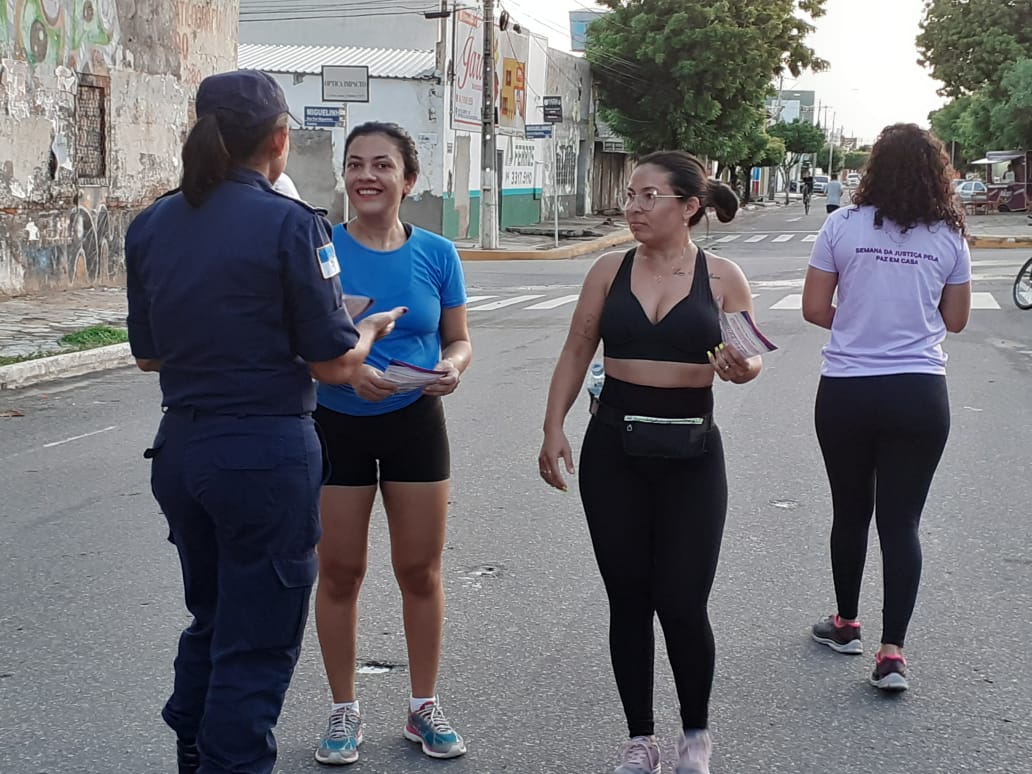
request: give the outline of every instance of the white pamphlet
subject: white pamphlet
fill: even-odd
[[[723,342],[734,346],[737,351],[744,357],[749,358],[776,350],[777,346],[767,339],[760,331],[747,310],[733,313],[720,312],[720,328]]]

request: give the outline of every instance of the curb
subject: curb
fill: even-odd
[[[629,242],[634,239],[630,231],[625,229],[605,236],[556,248],[533,250],[508,250],[503,248],[492,250],[473,248],[457,248],[462,260],[477,261],[524,260],[555,260],[568,259]]]
[[[980,236],[977,235],[968,237],[969,246],[973,248],[1032,248],[1032,236]]]
[[[81,351],[61,354],[13,364],[0,367],[0,391],[17,389],[48,381],[93,373],[98,371],[131,365],[135,362],[128,343],[123,343]]]

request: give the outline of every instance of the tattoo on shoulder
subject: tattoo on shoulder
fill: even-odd
[[[710,276],[710,279],[719,280],[721,279],[720,275],[711,272],[709,276]]]

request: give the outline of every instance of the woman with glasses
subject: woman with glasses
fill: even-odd
[[[728,497],[721,436],[712,418],[714,375],[738,385],[756,378],[762,366],[760,358],[747,359],[721,340],[719,312],[753,311],[748,281],[735,263],[706,253],[693,242],[691,230],[712,208],[723,223],[733,219],[739,204],[730,187],[708,178],[702,163],[682,151],[661,151],[641,158],[630,177],[623,208],[638,245],[625,253],[605,253],[589,270],[549,389],[539,470],[548,485],[566,491],[562,468],[573,474],[573,453],[562,426],[601,340],[606,377],[582,444],[579,485],[594,550],[610,604],[610,650],[615,676],[628,725],[629,739],[623,746],[616,774],[653,774],[661,769],[653,715],[654,616],[660,617],[680,704],[681,731],[674,774],[708,774],[711,742],[707,729],[709,697],[714,669],[714,641],[706,609],[720,547]]]

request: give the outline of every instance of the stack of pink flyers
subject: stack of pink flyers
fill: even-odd
[[[722,339],[724,343],[733,345],[742,356],[747,358],[768,353],[778,348],[762,334],[747,311],[742,311],[734,313],[720,313],[720,326]]]
[[[398,387],[399,391],[406,391],[419,389],[435,382],[443,376],[447,375],[447,371],[425,369],[406,362],[395,359],[390,361],[387,368],[384,372],[384,378]]]

